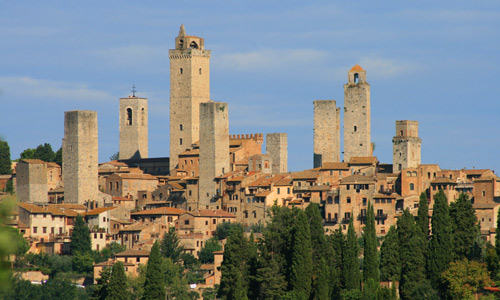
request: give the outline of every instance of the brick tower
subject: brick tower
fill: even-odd
[[[186,35],[184,26],[182,24],[178,36],[175,40],[175,49],[169,50],[170,66],[170,169],[175,169],[178,164],[178,155],[191,146],[191,144],[199,140],[200,120],[199,113],[200,103],[210,101],[210,82],[209,78],[210,56],[210,51],[204,49],[204,39],[199,37]]]
[[[63,150],[63,166],[64,200],[65,203],[71,203],[84,204],[85,202],[98,200],[98,137],[97,112],[84,110],[65,111]]]
[[[314,168],[322,166],[323,163],[328,162],[340,162],[340,108],[336,108],[336,100],[315,100],[314,105]]]
[[[228,104],[221,102],[207,102],[200,104],[200,140],[199,145],[200,149],[199,178],[199,209],[203,209],[210,208],[210,201],[217,192],[214,178],[230,171],[229,138]]]
[[[119,155],[120,159],[143,158],[148,158],[148,102],[146,98],[138,98],[135,95],[127,98],[120,98],[119,111],[119,130],[120,134],[119,149]]]
[[[393,172],[395,173],[407,168],[415,168],[421,164],[421,140],[418,135],[418,121],[400,120],[396,122],[396,135],[392,138],[393,146]]]
[[[266,135],[266,154],[272,157],[272,174],[281,173],[287,173],[287,133],[270,133]]]
[[[348,83],[344,85],[344,161],[347,162],[353,157],[363,157],[372,156],[371,131],[370,100],[370,86],[366,80],[366,71],[362,69],[359,65],[355,65],[348,73]]]

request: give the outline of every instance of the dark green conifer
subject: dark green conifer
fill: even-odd
[[[410,230],[411,230],[408,241],[402,246],[406,249],[401,249],[401,252],[410,253],[411,251],[411,255],[407,256],[407,259],[402,261],[402,265],[400,285],[400,295],[403,300],[407,299],[418,300],[415,296],[415,292],[419,289],[420,285],[424,284],[426,280],[425,259],[424,252],[425,246],[425,242],[420,228],[415,225],[413,225]]]
[[[292,258],[291,263],[289,289],[293,291],[296,296],[300,299],[308,299],[311,293],[312,281],[312,260],[311,237],[306,215],[304,211],[298,209],[295,211],[296,219],[293,227],[292,242]]]
[[[144,286],[144,291],[142,299],[146,300],[165,299],[165,274],[162,268],[163,263],[158,242],[155,242],[151,250],[149,258],[147,265],[146,276]]]
[[[11,161],[10,152],[10,148],[7,142],[5,141],[0,140],[0,175],[8,175],[12,173]]]
[[[40,145],[35,149],[34,156],[35,159],[39,159],[46,162],[53,162],[55,158],[55,154],[50,144],[48,143],[43,144],[45,145]]]
[[[81,254],[90,253],[91,251],[91,247],[90,230],[86,223],[81,215],[77,215],[71,236],[70,251],[73,256],[77,251]]]
[[[468,258],[475,241],[480,235],[480,231],[478,221],[472,204],[467,195],[462,193],[457,200],[450,205],[450,215],[452,222],[453,242],[454,260],[461,260],[465,258]]]
[[[370,201],[368,204],[366,219],[366,225],[364,229],[363,239],[364,245],[363,277],[365,284],[370,277],[373,281],[377,283],[380,281],[378,252],[377,250],[378,244],[376,235],[374,210]]]
[[[382,243],[380,253],[380,275],[382,281],[398,281],[400,277],[401,269],[400,253],[399,242],[396,230],[394,226],[391,226]]]
[[[359,262],[359,248],[356,234],[353,223],[353,218],[351,218],[349,224],[345,247],[343,254],[343,264],[344,286],[345,290],[349,291],[352,290],[360,291],[361,278]]]
[[[345,237],[340,227],[333,234],[329,236],[329,241],[331,248],[331,255],[329,261],[330,268],[331,288],[331,299],[339,299],[341,295],[341,291],[343,287],[343,280],[342,276],[343,272],[343,259],[342,259],[345,246]]]
[[[180,262],[181,255],[184,249],[183,247],[179,245],[180,241],[175,231],[175,227],[171,226],[173,227],[169,227],[169,230],[165,232],[160,244],[160,251],[163,257],[171,259],[174,263]]]
[[[122,262],[118,261],[113,265],[110,278],[109,283],[107,290],[108,295],[106,300],[122,300],[129,299],[130,292],[128,290],[127,282],[124,267]]]
[[[425,240],[427,241],[427,240],[429,236],[429,227],[428,204],[428,200],[427,196],[425,192],[422,192],[420,196],[418,211],[418,214],[416,219],[416,223],[417,225],[421,230],[423,234]]]

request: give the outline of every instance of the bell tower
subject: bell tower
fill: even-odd
[[[170,68],[170,166],[171,170],[177,168],[178,164],[178,155],[187,149],[195,142],[199,141],[200,119],[199,115],[200,103],[210,101],[210,50],[205,50],[204,45],[204,39],[199,37],[186,35],[184,25],[181,25],[178,35],[175,40],[175,49],[169,50]]]

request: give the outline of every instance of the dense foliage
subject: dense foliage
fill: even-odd
[[[5,141],[0,140],[0,175],[7,175],[12,173],[11,161],[10,152],[10,148],[7,142]]]

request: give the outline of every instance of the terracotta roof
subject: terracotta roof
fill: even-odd
[[[146,228],[156,225],[155,223],[137,223],[125,227],[119,230],[119,232],[132,231],[141,231],[145,229]]]
[[[52,162],[47,162],[46,164],[48,169],[49,168],[61,168],[61,166],[60,166],[56,163]]]
[[[99,215],[100,214],[107,211],[115,209],[117,207],[100,207],[102,208],[97,208],[89,211],[83,214],[85,216]]]
[[[48,207],[42,207],[37,205],[26,203],[18,203],[18,206],[26,210],[30,213],[37,214],[43,214],[62,215],[66,215],[63,211],[55,207],[50,206]]]
[[[292,186],[292,178],[290,176],[286,176],[275,183],[275,186]]]
[[[496,180],[500,180],[491,170],[488,170],[483,173],[482,173],[481,177],[474,180],[475,182],[478,181],[490,181],[494,179]]]
[[[186,212],[185,210],[179,209],[172,207],[161,207],[159,208],[158,208],[131,213],[131,215],[137,216],[140,215],[179,215]]]
[[[115,173],[115,175],[124,179],[132,179],[151,180],[157,180],[157,178],[156,177],[149,174],[128,173]]]
[[[470,175],[480,175],[486,172],[487,171],[489,171],[489,169],[465,169],[463,170],[462,170],[465,174]]]
[[[321,166],[321,170],[349,170],[349,168],[348,163],[342,162],[326,162]]]
[[[361,183],[368,183],[375,182],[375,180],[373,176],[366,176],[358,174],[355,174],[344,178],[340,180],[340,184],[344,184]]]
[[[30,164],[45,164],[47,163],[43,161],[38,159],[22,159],[21,162],[24,162]]]
[[[436,177],[435,179],[431,181],[431,184],[456,184],[456,182],[451,179],[447,177]]]
[[[268,195],[272,193],[272,191],[263,191],[261,192],[256,194],[255,197],[267,197]]]
[[[224,217],[235,218],[235,215],[232,214],[223,210],[215,210],[203,209],[189,212],[185,212],[194,216],[201,217]]]
[[[135,201],[131,198],[123,197],[114,196],[113,195],[112,200],[129,201]]]
[[[110,260],[99,263],[94,264],[93,266],[96,267],[109,267],[113,266],[116,262],[110,259]],[[122,262],[124,266],[135,266],[135,264],[130,262]]]
[[[474,203],[473,206],[474,209],[492,209],[499,206],[500,204],[500,203]]]
[[[332,186],[328,185],[313,185],[315,186],[311,186],[309,190],[312,191],[328,191],[332,189]]]
[[[107,162],[105,162],[98,165],[100,166],[105,164],[109,164],[112,165],[116,167],[127,167],[128,165],[126,163],[115,160]]]
[[[185,151],[180,153],[179,156],[199,156],[199,149],[189,149]]]
[[[224,250],[217,250],[219,251],[214,251],[211,253],[216,254],[223,254],[224,252]]]
[[[66,209],[79,210],[85,210],[87,209],[86,206],[85,206],[81,204],[71,204],[67,203],[69,204],[50,204],[50,206],[54,206],[54,207]]]
[[[115,256],[118,257],[131,257],[142,256],[149,257],[150,251],[146,250],[138,250],[132,249],[128,249],[124,251],[116,254]]]
[[[351,157],[349,164],[373,164],[377,163],[377,157],[373,156],[369,156],[367,157]]]
[[[394,199],[397,198],[397,194],[392,194],[390,195],[377,193],[375,194],[374,194],[373,198],[390,198]]]
[[[360,66],[357,64],[356,65],[352,67],[350,71],[364,71],[364,69]]]
[[[320,170],[319,166],[318,168],[301,171],[297,172],[293,172],[291,173],[292,179],[299,179],[297,180],[304,179],[316,179],[319,175],[319,168]]]
[[[213,270],[214,268],[214,264],[202,264],[200,267],[201,270]]]

